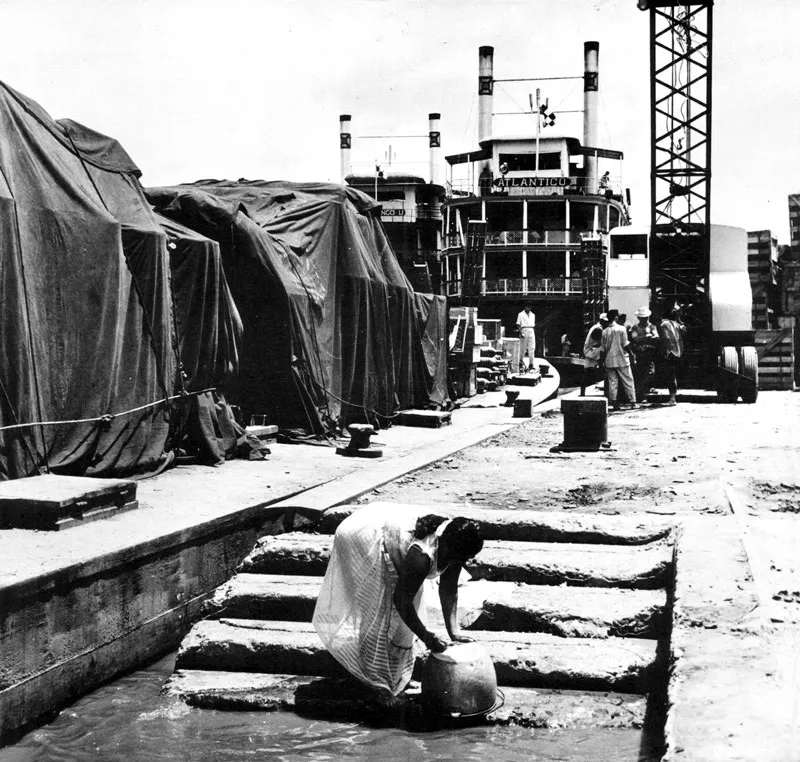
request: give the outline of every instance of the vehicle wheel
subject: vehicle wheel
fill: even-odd
[[[758,395],[758,387],[759,383],[758,374],[758,358],[756,350],[754,346],[739,347],[738,354],[740,378],[739,390],[743,402],[751,404],[756,402]]]
[[[719,400],[724,403],[732,403],[737,401],[739,389],[739,359],[735,348],[729,346],[722,348],[718,358],[717,379],[717,391]]]

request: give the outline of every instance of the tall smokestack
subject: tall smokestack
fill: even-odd
[[[439,180],[438,176],[439,172],[440,154],[441,141],[439,123],[440,117],[440,113],[429,113],[429,138],[430,164],[429,175],[431,184],[439,184]]]
[[[341,180],[342,184],[346,184],[346,177],[351,174],[351,149],[352,145],[351,126],[351,116],[347,114],[343,114],[339,116],[340,122],[340,166]]]
[[[598,109],[599,87],[599,43],[595,41],[586,41],[584,45],[584,129],[583,142],[584,146],[597,147],[598,137]],[[598,177],[596,156],[585,156],[587,191],[596,194]]]
[[[479,52],[478,112],[478,142],[491,138],[492,128],[493,96],[493,58],[494,48],[490,46],[480,46]]]

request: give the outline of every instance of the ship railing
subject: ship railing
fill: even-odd
[[[481,283],[481,294],[489,296],[511,296],[520,295],[543,296],[573,296],[582,294],[582,285],[580,277],[556,277],[554,278],[519,278],[483,279]],[[452,279],[447,282],[446,287],[448,296],[459,296],[461,292],[461,280]]]
[[[556,230],[505,230],[488,232],[486,238],[486,245],[491,247],[522,246],[542,246],[561,245],[580,241],[580,233],[576,231]],[[445,243],[448,248],[463,248],[463,242],[459,233],[450,233],[445,236]]]

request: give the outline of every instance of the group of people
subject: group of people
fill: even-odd
[[[369,688],[374,702],[391,707],[409,683],[417,655],[426,651],[441,653],[452,644],[472,640],[460,628],[457,609],[459,581],[464,567],[484,546],[478,522],[461,517],[452,518],[379,504],[360,508],[343,521],[335,534],[331,555],[313,615],[313,624],[325,648],[347,671]],[[684,327],[677,304],[657,326],[650,322],[651,311],[643,307],[636,311],[637,323],[626,329],[626,316],[613,309],[602,315],[587,335],[583,352],[591,367],[604,370],[611,405],[619,406],[622,393],[631,406],[644,397],[657,371],[663,372],[672,405],[676,400],[676,370],[683,354]],[[533,361],[535,317],[528,304],[517,319],[524,351]],[[426,621],[427,591],[437,588],[446,635],[432,631]]]
[[[584,345],[583,354],[587,361],[581,385],[581,394],[585,394],[586,387],[599,372],[603,375],[605,393],[614,409],[619,409],[623,403],[634,407],[646,398],[655,379],[659,378],[668,389],[670,406],[677,403],[677,373],[684,354],[684,339],[686,331],[679,304],[675,304],[664,316],[657,326],[650,320],[651,312],[646,306],[636,310],[637,323],[627,328],[627,316],[614,309],[600,315],[598,322],[589,329]]]

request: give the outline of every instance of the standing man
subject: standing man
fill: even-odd
[[[655,373],[655,362],[659,343],[658,330],[649,320],[651,313],[647,307],[641,306],[635,313],[638,320],[637,324],[631,327],[629,334],[634,356],[636,360],[636,371],[634,375],[637,401],[644,401],[650,391],[650,384]]]
[[[532,371],[534,367],[535,338],[535,334],[534,330],[536,321],[535,315],[532,311],[532,304],[529,302],[524,305],[524,309],[518,314],[516,323],[520,336],[520,363],[524,366],[524,358],[527,351],[529,358],[529,367]]]
[[[589,330],[586,337],[583,348],[583,355],[586,361],[584,365],[581,381],[581,396],[585,396],[587,386],[598,381],[604,375],[600,368],[602,331],[608,326],[607,313],[601,313],[598,320]]]
[[[667,404],[672,405],[677,404],[676,394],[677,390],[677,374],[679,365],[684,354],[684,339],[686,328],[681,318],[681,307],[676,303],[662,320],[658,332],[661,339],[662,363],[661,368],[669,394],[669,400]]]
[[[619,315],[618,310],[609,310],[607,314],[609,322],[608,326],[603,332],[601,342],[601,349],[604,359],[604,363],[608,380],[608,396],[614,410],[618,410],[620,406],[618,400],[619,386],[621,385],[632,408],[637,406],[635,388],[631,367],[631,347],[625,327],[618,322]]]

